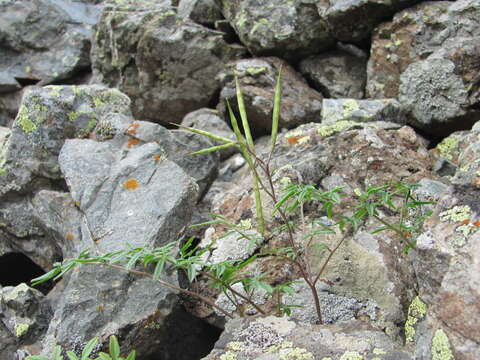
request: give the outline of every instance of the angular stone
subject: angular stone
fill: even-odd
[[[180,0],[178,7],[178,15],[185,19],[189,19],[199,24],[213,26],[215,22],[223,19],[220,6],[216,2],[215,0]]]
[[[144,119],[165,124],[172,122],[177,123],[189,112],[208,105],[212,101],[220,86],[216,76],[224,67],[225,62],[237,58],[244,53],[244,49],[236,45],[229,45],[223,39],[223,34],[186,20],[182,20],[176,13],[175,9],[159,5],[152,7],[141,2],[130,7],[106,7],[99,22],[92,50],[93,67],[98,79],[109,86],[119,88],[132,98],[132,110],[136,119]]]
[[[296,0],[292,1],[282,0],[235,0],[222,3],[222,10],[225,17],[236,31],[242,43],[256,56],[275,56],[290,59],[298,59],[330,48],[333,44],[333,40],[326,22],[318,13],[316,6],[316,1],[308,0]]]
[[[322,95],[309,87],[305,80],[291,67],[282,60],[275,58],[256,58],[240,60],[232,63],[230,71],[222,75],[224,85],[220,95],[222,101],[218,107],[225,117],[229,117],[226,107],[225,100],[229,101],[233,109],[237,111],[236,89],[233,72],[237,74],[244,99],[248,119],[253,132],[256,136],[270,133],[271,127],[275,88],[279,70],[282,68],[282,106],[280,114],[279,128],[291,128],[309,122],[320,122],[320,116]]]
[[[90,63],[89,53],[90,49],[90,39],[93,33],[93,27],[96,23],[100,14],[100,6],[64,0],[51,1],[47,0],[29,0],[21,1],[7,0],[0,3],[0,38],[2,38],[2,56],[0,60],[0,73],[2,78],[0,88],[10,91],[19,87],[18,79],[36,82],[40,81],[44,84],[66,79],[81,70],[89,67]]]
[[[300,62],[300,71],[313,86],[327,98],[351,98],[360,99],[364,97],[364,90],[366,82],[366,68],[367,56],[357,49],[361,53],[353,54],[342,50],[338,50],[317,55],[308,58]]]
[[[405,112],[399,103],[394,99],[370,100],[340,99],[323,99],[321,119],[322,124],[330,124],[342,121],[366,122],[379,121],[390,122],[404,125],[406,122]]]

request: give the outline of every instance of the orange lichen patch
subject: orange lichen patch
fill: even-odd
[[[80,207],[81,204],[80,201],[75,201],[74,204],[75,206]]]
[[[294,145],[298,144],[299,140],[303,138],[303,136],[293,136],[286,138],[289,145]]]
[[[74,240],[74,236],[73,234],[69,232],[70,233],[66,233],[65,236],[65,238],[70,241],[73,241]]]
[[[132,178],[131,178],[127,180],[123,183],[123,186],[129,190],[134,190],[138,188],[139,186],[139,185],[136,179]]]
[[[140,126],[140,124],[133,122],[135,123],[132,123],[129,127],[126,132],[131,135],[136,135],[136,131]]]
[[[127,147],[129,148],[133,147],[139,144],[140,142],[141,141],[135,138],[131,138],[128,140]]]
[[[480,221],[477,221],[473,223],[474,226],[479,227],[480,227]]]
[[[470,222],[471,221],[467,219],[463,221],[459,224],[464,225],[468,225]]]
[[[157,162],[161,160],[161,156],[160,154],[157,154],[153,155],[154,162],[155,161]]]
[[[103,312],[104,310],[104,305],[98,305],[96,308],[97,311],[99,312]]]

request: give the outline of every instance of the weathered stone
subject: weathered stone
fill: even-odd
[[[285,318],[266,317],[252,320],[237,319],[228,322],[225,330],[215,345],[214,350],[202,360],[226,359],[248,360],[252,359],[265,360],[288,359],[302,359],[306,360],[323,359],[358,360],[367,359],[385,359],[408,360],[412,359],[412,355],[392,342],[383,332],[369,328],[358,322],[334,326],[320,326],[299,324]]]
[[[178,7],[178,15],[185,19],[189,19],[199,24],[213,26],[215,22],[223,19],[220,6],[216,2],[215,0],[180,0]]]
[[[376,98],[395,97],[399,96],[399,101],[404,104],[409,113],[409,123],[434,136],[443,137],[456,130],[469,129],[480,117],[478,109],[479,98],[478,87],[478,77],[479,67],[477,57],[480,45],[480,6],[476,0],[462,0],[454,2],[442,1],[426,2],[396,14],[393,20],[380,26],[374,33],[368,71],[367,96]]]
[[[387,19],[400,10],[419,2],[421,0],[392,0],[388,1],[368,0],[319,0],[317,4],[320,15],[326,20],[331,30],[333,36],[338,40],[345,42],[358,42],[368,38],[373,29],[382,21]]]
[[[6,91],[12,91],[21,86],[17,80],[40,82],[44,84],[68,78],[79,71],[89,67],[90,38],[93,33],[92,28],[96,23],[100,14],[100,7],[83,3],[64,0],[51,1],[47,0],[27,0],[23,1],[5,0],[0,3],[0,34],[2,53],[0,61],[0,88]]]
[[[364,97],[364,90],[366,82],[366,68],[367,58],[365,54],[354,54],[341,50],[337,50],[310,57],[300,62],[300,71],[313,86],[327,98],[351,98],[360,99]]]
[[[225,17],[236,31],[242,43],[256,56],[276,56],[291,59],[298,59],[330,48],[333,44],[333,39],[325,20],[319,16],[316,6],[316,1],[308,0],[295,0],[291,1],[283,0],[234,0],[232,1],[222,1],[222,10]]]
[[[210,104],[220,86],[216,76],[224,67],[225,62],[239,57],[245,51],[242,47],[227,44],[223,39],[222,33],[182,19],[177,15],[175,9],[162,6],[144,6],[140,3],[131,7],[106,7],[98,25],[92,52],[93,66],[99,80],[113,87],[117,87],[132,98],[132,110],[136,119],[145,119],[165,124],[172,122],[179,123],[185,114]]]
[[[18,91],[9,93],[0,94],[0,126],[5,126],[10,127],[12,124],[18,112],[21,103],[22,95],[23,91]]]
[[[427,317],[429,330],[422,334],[433,342],[441,340],[448,343],[450,353],[455,353],[455,358],[462,359],[477,359],[480,353],[478,345],[480,331],[477,319],[480,312],[480,287],[479,268],[480,264],[479,255],[480,233],[477,226],[480,210],[478,203],[478,188],[467,185],[451,186],[438,200],[433,216],[427,220],[424,231],[417,239],[417,248],[411,255],[419,286],[420,297],[426,304],[429,310]],[[420,348],[425,340],[420,336],[417,340]],[[432,344],[431,352],[439,351],[434,349]],[[435,329],[442,329],[443,334]]]
[[[235,141],[236,138],[234,133],[223,119],[219,115],[218,111],[211,109],[204,108],[187,114],[183,119],[181,125],[197,128],[228,139]],[[237,147],[228,147],[230,148],[223,149],[219,151],[221,160],[224,160],[239,151]],[[221,145],[225,142],[215,141],[214,145]]]
[[[341,121],[350,121],[363,122],[382,121],[396,123],[403,125],[407,122],[404,110],[398,102],[394,99],[370,100],[340,99],[323,99],[321,118],[322,124],[332,124]]]
[[[21,347],[30,345],[37,341],[37,339],[45,333],[53,314],[49,304],[44,300],[44,296],[40,291],[33,289],[23,283],[15,287],[8,287],[0,288],[0,327],[4,336],[8,334],[11,339],[15,339],[16,349],[11,348],[9,349],[2,348],[0,359],[17,359],[16,350]],[[0,348],[6,344],[0,336]]]
[[[2,170],[3,175],[0,179],[0,184],[4,189],[13,186],[24,191],[35,179],[42,178],[57,180],[62,178],[58,164],[58,154],[66,138],[83,137],[88,137],[101,117],[111,112],[117,113],[130,114],[130,100],[117,90],[96,86],[48,86],[43,88],[31,88],[25,93],[20,110],[13,125],[11,134],[3,148],[3,159]]]
[[[219,105],[219,109],[228,117],[225,100],[229,101],[233,109],[237,110],[236,89],[233,73],[237,74],[243,95],[249,122],[253,132],[256,136],[271,132],[271,127],[275,88],[279,70],[282,68],[282,107],[280,113],[279,128],[291,128],[309,122],[320,122],[320,116],[322,95],[309,87],[305,80],[286,63],[278,58],[257,58],[236,61],[231,64],[231,70],[222,76],[224,85],[220,95],[222,101]]]

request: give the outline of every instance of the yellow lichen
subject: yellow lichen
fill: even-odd
[[[405,335],[407,343],[411,343],[414,341],[415,333],[415,327],[416,323],[424,317],[426,313],[427,309],[426,304],[422,302],[418,296],[413,299],[413,300],[409,307],[407,320],[405,324]]]
[[[450,343],[448,337],[442,329],[436,331],[434,336],[432,340],[432,360],[450,360],[455,359],[450,348]]]

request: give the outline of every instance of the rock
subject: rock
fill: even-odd
[[[187,223],[196,200],[198,188],[192,179],[177,165],[164,156],[164,150],[154,141],[129,146],[125,135],[119,134],[110,139],[100,142],[89,139],[72,139],[65,142],[59,157],[59,162],[73,200],[83,216],[78,233],[83,243],[101,253],[124,249],[128,246],[154,248],[177,240],[180,232]],[[136,276],[115,269],[86,266],[72,274],[57,304],[55,314],[44,342],[44,354],[48,352],[56,342],[68,348],[78,348],[93,336],[116,334],[123,336],[125,344],[137,344],[137,355],[141,357],[152,356],[163,347],[166,353],[174,351],[165,344],[169,340],[170,327],[186,315],[179,307],[179,300],[174,291],[166,288],[148,278]],[[162,280],[178,286],[176,274],[164,274]],[[48,204],[53,194],[39,193],[36,201]],[[82,312],[72,311],[81,306]],[[198,323],[191,331],[198,329]],[[132,127],[135,131],[141,127]]]
[[[52,1],[48,0],[27,0],[23,1],[5,0],[0,5],[0,37],[2,41],[2,56],[0,63],[0,91],[16,91],[25,81],[29,84],[41,81],[44,84],[66,79],[78,72],[89,67],[90,38],[93,34],[92,27],[96,24],[101,10],[98,6],[65,0]]]
[[[353,360],[380,358],[387,359],[410,360],[412,355],[392,342],[383,332],[366,327],[358,322],[349,323],[335,326],[324,326],[300,324],[287,319],[269,316],[269,317],[247,320],[237,319],[228,322],[225,330],[217,342],[213,351],[202,360],[227,359],[247,360],[252,359],[266,360],[283,359],[303,359],[307,360],[320,359],[330,359]]]
[[[9,93],[0,94],[0,126],[5,126],[10,127],[12,124],[18,112],[21,102],[23,91],[17,91]]]
[[[182,19],[177,15],[175,9],[159,5],[153,7],[141,2],[130,7],[106,7],[98,25],[92,52],[92,60],[97,79],[111,87],[117,87],[132,98],[132,110],[136,119],[144,119],[164,124],[172,122],[177,123],[189,112],[209,105],[218,91],[220,85],[215,76],[224,68],[224,63],[245,54],[243,48],[236,45],[229,45],[223,39],[222,33]]]
[[[300,59],[327,49],[333,46],[333,40],[326,22],[319,14],[315,5],[315,1],[307,0],[296,0],[292,1],[280,0],[269,1],[265,0],[235,0],[222,3],[222,11],[225,17],[236,31],[242,43],[256,56],[275,56],[290,59]]]
[[[442,140],[432,152],[440,161],[444,161],[450,164],[451,171],[445,175],[451,176],[450,181],[455,184],[460,185],[478,185],[480,182],[480,153],[479,149],[480,145],[480,129],[470,130],[472,131],[461,131],[453,133],[448,137]]]
[[[351,98],[360,99],[364,97],[364,92],[366,81],[366,69],[367,57],[363,52],[360,56],[341,50],[336,50],[309,57],[300,62],[300,72],[314,87],[318,91],[328,98]]]
[[[402,125],[406,124],[406,118],[404,110],[398,102],[394,99],[370,100],[340,99],[323,99],[321,119],[322,124],[332,124],[341,121],[352,121],[361,122],[382,121],[396,123]]]
[[[476,359],[480,354],[478,344],[480,331],[477,319],[480,312],[479,248],[480,233],[476,225],[480,215],[480,209],[478,205],[478,187],[467,185],[454,185],[440,197],[432,217],[427,220],[424,231],[417,239],[417,248],[411,255],[419,286],[419,296],[428,309],[424,331],[414,338],[418,352],[426,352],[424,343],[429,341],[433,344],[430,352],[446,352],[455,355],[455,359]],[[434,347],[439,342],[444,343],[443,350]]]
[[[278,58],[256,58],[236,61],[231,64],[232,70],[222,75],[224,86],[220,95],[222,101],[217,108],[228,118],[225,101],[229,101],[235,111],[237,111],[236,90],[233,72],[237,74],[243,95],[249,122],[253,132],[256,136],[271,132],[271,127],[275,87],[279,71],[282,67],[282,107],[281,107],[279,128],[292,128],[308,122],[320,122],[320,116],[322,95],[309,87],[305,80],[286,63]]]
[[[1,166],[3,170],[4,176],[0,177],[0,186],[13,186],[24,191],[30,187],[35,187],[30,183],[39,178],[55,180],[63,179],[58,164],[58,154],[66,138],[83,137],[88,137],[102,117],[110,112],[125,114],[130,114],[130,100],[117,90],[109,89],[96,86],[48,86],[44,88],[33,88],[26,91],[17,117],[13,125],[11,134],[4,148],[4,162]]]
[[[180,0],[178,7],[178,15],[185,19],[189,19],[195,22],[203,25],[212,26],[214,25],[216,21],[222,20],[223,18],[220,7],[214,0]]]
[[[320,0],[317,4],[320,15],[326,20],[331,30],[333,36],[338,40],[349,43],[354,42],[358,42],[367,39],[372,31],[381,21],[386,20],[391,16],[400,10],[419,2],[419,0],[396,0],[388,1],[366,0],[361,1],[349,0]]]
[[[16,355],[16,350],[21,347],[30,345],[37,341],[37,339],[45,333],[53,314],[52,310],[49,305],[44,299],[44,295],[39,291],[29,287],[24,283],[14,287],[5,287],[0,290],[0,328],[4,327],[0,341],[0,348],[6,345],[10,342],[15,342],[16,348],[7,349],[3,348],[0,357],[0,359],[17,359]],[[12,340],[6,342],[2,337],[8,337]]]
[[[406,106],[409,116],[409,123],[436,137],[444,137],[457,130],[469,129],[480,116],[478,109],[479,97],[477,84],[479,67],[475,59],[479,48],[480,22],[480,8],[476,0],[461,0],[456,2],[440,1],[424,3],[398,13],[392,21],[381,25],[374,33],[370,58],[368,66],[367,96],[376,98],[395,97],[399,96],[399,101]]]
[[[235,141],[236,139],[234,132],[220,116],[218,111],[211,109],[203,108],[187,114],[182,120],[181,125],[197,128],[228,139]],[[223,161],[235,153],[239,151],[237,147],[228,147],[230,148],[223,149],[219,151],[220,157]],[[225,143],[219,141],[215,141],[214,145],[221,145]]]

